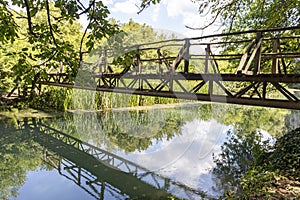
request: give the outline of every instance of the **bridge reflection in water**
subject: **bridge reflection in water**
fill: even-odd
[[[50,127],[42,122],[32,119],[19,122],[19,125],[25,134],[31,134],[34,140],[40,144],[43,148],[43,161],[54,168],[58,170],[59,174],[72,181],[96,199],[105,199],[106,194],[116,199],[163,199],[173,196],[186,199],[199,199],[204,196],[204,193],[191,188],[148,170],[145,168],[111,153],[87,143],[60,131]]]

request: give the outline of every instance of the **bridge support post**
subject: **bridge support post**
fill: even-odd
[[[99,69],[99,73],[102,74],[107,70],[107,49],[105,49],[104,52],[101,53],[100,60]]]
[[[276,55],[272,58],[272,74],[278,74],[279,72],[279,61],[276,56]],[[279,45],[279,40],[278,38],[274,40],[273,43],[273,50],[272,52],[276,54],[277,53],[278,53]]]
[[[161,55],[160,48],[157,49],[158,59],[158,67],[159,65],[158,73],[161,74],[163,72],[162,67]]]
[[[142,68],[140,55],[140,51],[141,50],[137,49],[137,53],[136,57],[137,61],[138,73],[138,75],[139,77],[142,73]],[[143,88],[143,79],[140,78],[138,79],[139,83],[139,89],[142,90]]]
[[[209,95],[213,95],[213,81],[211,80],[208,81],[208,87],[209,85],[208,89],[208,93]]]
[[[184,73],[189,73],[189,62],[190,56],[189,52],[190,46],[190,42],[187,38],[185,41],[186,54],[185,52],[184,59]]]
[[[205,59],[205,69],[204,73],[206,74],[209,73],[209,60],[210,50],[210,46],[209,43],[205,49],[206,54]]]
[[[254,67],[253,74],[255,74],[260,73],[261,53],[261,44],[262,32],[257,32],[256,39],[257,47],[257,51],[255,55],[254,62]]]

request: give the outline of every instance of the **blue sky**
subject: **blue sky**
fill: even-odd
[[[200,4],[194,3],[190,0],[162,0],[158,5],[152,5],[139,14],[136,13],[139,11],[138,4],[139,6],[141,2],[141,0],[101,0],[108,7],[111,12],[110,17],[114,18],[122,23],[125,23],[132,19],[136,22],[143,24],[145,23],[152,26],[153,28],[162,30],[169,31],[180,34],[184,37],[197,37],[205,35],[209,35],[217,33],[219,26],[212,26],[208,28],[203,31],[197,30],[190,30],[184,26],[197,27],[201,27],[205,25],[210,21],[211,15],[201,16],[198,11],[199,5]],[[84,17],[79,20],[82,25],[86,24],[86,18]],[[82,0],[82,4],[88,4],[88,0]],[[21,9],[15,6],[10,6],[17,10]]]
[[[111,12],[111,17],[116,19],[123,23],[128,22],[130,18],[137,22],[142,24],[145,23],[157,29],[162,29],[172,31],[183,35],[186,37],[197,37],[197,36],[214,34],[218,28],[212,27],[204,31],[198,31],[192,30],[185,28],[185,25],[192,27],[200,27],[207,24],[209,16],[200,16],[198,9],[198,4],[190,2],[192,0],[161,0],[160,4],[150,6],[141,13],[137,14],[139,10],[137,6],[140,4],[140,0],[103,0],[104,4],[108,6]]]

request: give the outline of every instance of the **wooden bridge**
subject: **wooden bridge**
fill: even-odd
[[[18,122],[20,128],[26,137],[30,137],[44,148],[43,161],[58,170],[59,174],[72,181],[89,194],[96,199],[104,199],[104,193],[109,193],[115,199],[164,199],[171,196],[175,196],[179,198],[190,199],[201,199],[204,193],[200,192],[181,183],[174,181],[169,178],[160,175],[147,169],[146,168],[107,151],[80,140],[68,134],[55,129],[45,124],[40,120],[38,121],[33,118]]]
[[[142,44],[120,49],[116,48],[103,51],[97,63],[83,63],[76,78],[70,76],[61,69],[59,72],[49,72],[47,76],[37,77],[39,84],[85,89],[90,90],[121,93],[165,97],[216,102],[296,109],[300,109],[299,97],[295,88],[300,88],[300,27],[290,27],[264,30],[257,30],[234,33],[213,35],[194,38],[178,39]]]

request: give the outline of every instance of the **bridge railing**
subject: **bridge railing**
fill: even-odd
[[[172,72],[195,73],[205,74],[212,73],[232,73],[232,71],[226,71],[221,65],[234,65],[235,68],[234,73],[241,74],[248,74],[248,75],[265,73],[274,74],[287,74],[290,66],[294,62],[300,59],[299,47],[300,33],[300,27],[291,27],[287,28],[281,28],[262,30],[254,30],[231,33],[218,34],[192,38],[174,39],[141,44],[125,47],[111,48],[103,50],[99,56],[99,60],[94,63],[85,63],[81,66],[96,74],[121,73],[157,73],[168,73]],[[53,72],[47,74],[65,74],[63,65],[59,71]],[[269,67],[263,67],[262,63],[270,62]]]
[[[171,72],[196,73],[206,74],[209,73],[220,73],[220,65],[219,61],[236,62],[235,73],[247,75],[264,73],[279,74],[287,74],[289,64],[295,59],[300,58],[299,47],[299,42],[300,36],[299,27],[293,27],[289,28],[247,31],[235,33],[219,34],[194,38],[175,39],[136,45],[119,49],[107,49],[103,51],[98,62],[93,65],[93,71],[100,74],[107,73],[160,73]],[[268,62],[272,62],[271,67],[262,69],[262,62]],[[289,31],[294,31],[299,33],[291,35]],[[225,71],[222,69],[222,73],[231,73]],[[290,46],[288,43],[292,44],[294,48]]]
[[[288,88],[291,84],[296,85],[300,83],[300,51],[300,27],[291,27],[274,29],[245,31],[236,33],[228,33],[192,38],[176,39],[137,45],[118,49],[107,49],[102,53],[98,62],[94,63],[84,63],[81,69],[86,77],[81,77],[90,79],[91,85],[69,81],[68,74],[48,74],[47,78],[40,79],[38,83],[59,86],[101,91],[144,95],[220,102],[300,109],[299,98]]]

